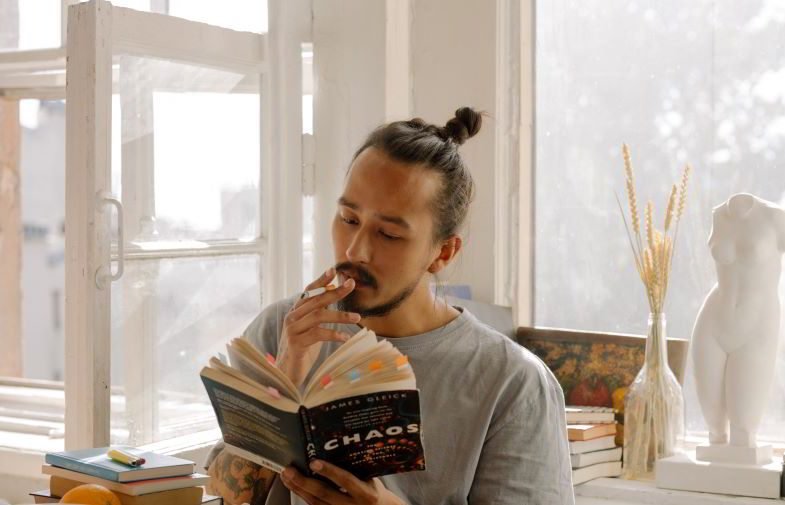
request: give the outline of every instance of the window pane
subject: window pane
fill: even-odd
[[[260,114],[258,83],[235,73],[152,59],[123,56],[120,60],[120,83],[113,116],[114,129],[122,131],[113,153],[113,188],[119,194],[124,183],[133,185],[124,203],[134,218],[126,220],[128,242],[227,239],[253,239],[259,234]]]
[[[169,0],[169,14],[190,20],[203,22],[236,30],[263,33],[268,31],[267,0],[225,0],[219,3],[212,0]]]
[[[19,35],[18,48],[25,50],[61,47],[61,0],[19,0],[18,4],[19,26]]]
[[[631,253],[614,194],[625,203],[620,146],[625,141],[632,149],[641,206],[653,199],[660,223],[668,190],[686,161],[695,167],[686,214],[679,232],[666,310],[670,337],[689,338],[699,308],[716,279],[707,244],[713,206],[742,190],[782,204],[785,178],[776,156],[785,146],[783,66],[785,59],[785,18],[779,1],[659,1],[557,0],[537,3],[537,137],[535,318],[538,325],[645,334],[648,309],[640,280],[634,271]],[[785,370],[781,348],[779,373],[760,435],[785,439]],[[688,369],[687,397],[689,429],[704,430]]]
[[[225,257],[134,261],[126,264],[125,276],[112,285],[112,384],[114,393],[112,405],[112,444],[138,444],[161,440],[216,427],[214,414],[199,377],[199,371],[216,352],[224,352],[227,340],[240,335],[261,308],[260,260],[259,256],[229,256]]]
[[[21,209],[23,229],[22,262],[22,305],[23,373],[26,378],[62,381],[64,371],[64,291],[65,279],[64,260],[65,172],[64,159],[65,105],[63,101],[22,100],[20,104],[20,118],[22,125],[20,165]]]

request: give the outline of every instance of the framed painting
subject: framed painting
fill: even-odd
[[[624,395],[644,362],[646,337],[638,335],[588,332],[538,327],[519,327],[516,334],[518,342],[539,357],[553,372],[563,389],[566,405],[603,406],[623,410]],[[668,361],[679,383],[683,385],[689,341],[682,339],[668,339]]]

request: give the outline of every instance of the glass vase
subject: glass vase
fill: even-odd
[[[627,479],[653,479],[656,460],[675,454],[678,442],[683,438],[684,422],[684,402],[682,389],[670,367],[667,360],[667,340],[665,315],[661,313],[650,313],[644,363],[628,390],[625,400],[624,427],[623,477]]]

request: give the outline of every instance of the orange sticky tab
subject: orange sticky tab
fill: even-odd
[[[331,377],[328,375],[324,375],[320,380],[320,382],[323,388],[326,389],[333,385]]]
[[[273,365],[277,364],[276,363],[276,358],[271,354],[270,353],[266,353],[265,357],[268,362]]]
[[[374,372],[382,369],[382,362],[379,360],[375,360],[369,364],[369,371]]]
[[[397,357],[395,361],[396,367],[396,369],[400,370],[409,366],[408,359],[408,357],[404,355]]]

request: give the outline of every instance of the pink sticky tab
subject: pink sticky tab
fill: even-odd
[[[268,362],[273,365],[277,364],[276,363],[276,358],[271,354],[270,353],[266,353],[265,357]]]
[[[271,386],[267,388],[267,391],[275,398],[281,398],[279,391],[275,388]]]

